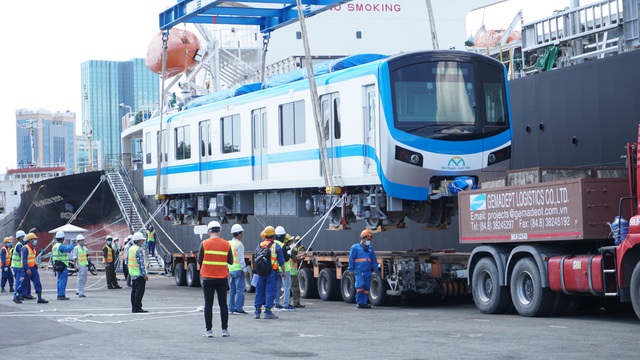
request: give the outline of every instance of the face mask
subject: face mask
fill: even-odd
[[[83,246],[84,241],[83,243],[83,241],[79,241],[78,244],[81,246]]]
[[[113,243],[111,241],[107,241],[107,244],[110,245]]]
[[[366,240],[365,243],[365,245],[369,246],[371,242],[370,240]]]
[[[37,240],[34,240],[33,242],[33,246],[36,246],[37,244]]]
[[[12,244],[10,243],[7,244],[8,247],[12,247]]]

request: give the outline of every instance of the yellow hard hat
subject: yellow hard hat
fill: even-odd
[[[265,231],[263,230],[260,235],[261,239],[265,239]]]
[[[293,240],[293,237],[289,234],[287,233],[285,236],[285,242],[288,242]]]
[[[271,237],[275,236],[275,230],[273,226],[266,226],[264,230],[265,237]]]
[[[3,242],[6,243],[11,243],[11,238],[9,237],[5,237]]]
[[[26,239],[27,241],[33,239],[37,239],[37,236],[33,233],[31,232],[26,235]]]

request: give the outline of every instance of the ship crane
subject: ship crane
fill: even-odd
[[[431,0],[426,0],[426,3],[429,19],[431,36],[432,40],[433,49],[435,50],[439,49],[438,39],[437,38],[437,34],[434,17],[434,13],[432,7]]]

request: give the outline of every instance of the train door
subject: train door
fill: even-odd
[[[268,167],[267,126],[267,117],[266,108],[252,110],[252,155],[253,179],[254,181],[261,180],[266,180],[268,175],[267,171]]]
[[[211,121],[209,120],[199,122],[199,142],[200,146],[199,167],[200,185],[207,185],[211,184],[211,174],[209,163],[212,159],[211,129]]]
[[[377,118],[376,114],[377,98],[374,84],[364,87],[364,97],[363,101],[364,105],[363,115],[364,127],[364,141],[366,154],[364,160],[364,174],[372,174],[376,172],[377,165],[375,161],[374,157],[378,148],[376,141]]]
[[[160,164],[161,173],[157,183],[161,191],[165,192],[167,188],[167,179],[168,177],[166,171],[169,169],[166,169],[168,157],[167,153],[168,145],[168,133],[166,129],[162,129],[162,138],[160,138],[161,135],[159,131],[156,134],[156,142],[161,148],[160,154],[161,155],[159,160]],[[162,168],[166,168],[163,170]]]
[[[320,98],[320,107],[323,127],[323,131],[328,153],[330,170],[329,172],[333,177],[335,179],[340,177],[341,173],[341,160],[340,156],[341,134],[341,123],[339,113],[340,98],[338,93],[324,94]]]

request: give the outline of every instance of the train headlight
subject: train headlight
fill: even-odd
[[[403,162],[422,167],[423,163],[423,156],[416,152],[397,146],[395,148],[395,159]]]
[[[497,163],[501,162],[510,158],[510,146],[508,146],[491,153],[487,156],[488,165],[493,165]]]

